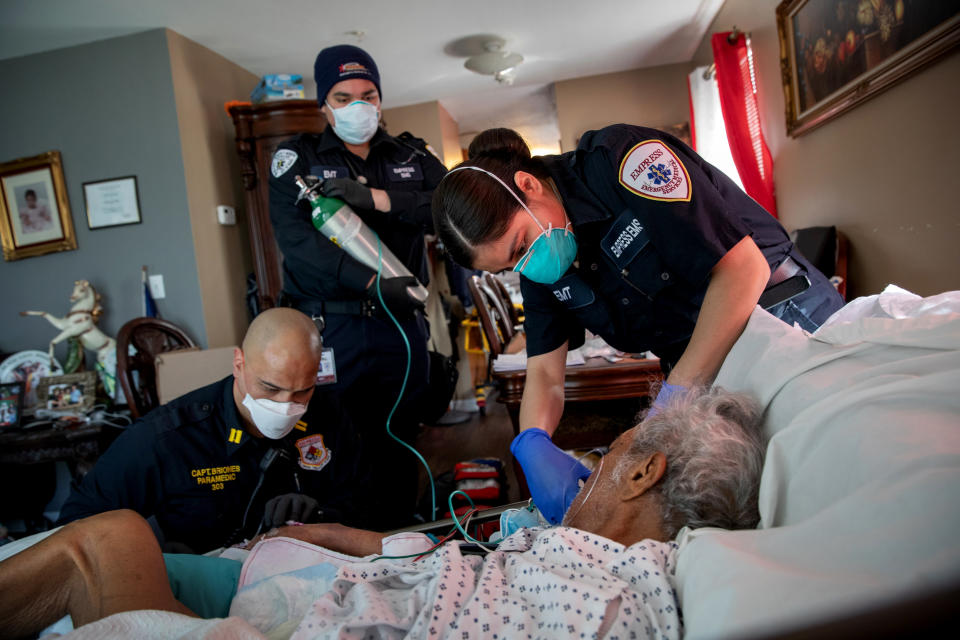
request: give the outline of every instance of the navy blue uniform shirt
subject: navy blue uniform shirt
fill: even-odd
[[[713,266],[744,237],[751,236],[774,270],[794,249],[781,224],[722,173],[673,136],[657,130],[629,125],[615,125],[584,134],[576,151],[543,158],[571,222],[578,241],[578,262],[557,283],[543,286],[521,276],[528,355],[533,356],[553,351],[568,340],[571,350],[583,344],[585,328],[602,337],[612,346],[626,352],[653,351],[665,361],[675,363],[686,347],[698,317]]]
[[[327,518],[362,524],[360,516],[365,506],[367,477],[361,464],[358,437],[335,397],[317,388],[305,414],[290,434],[280,440],[253,437],[244,429],[232,395],[233,375],[183,396],[147,414],[118,437],[73,491],[61,511],[60,523],[115,509],[132,509],[146,518],[155,516],[166,542],[180,542],[200,554],[223,545],[238,529],[258,481],[265,454],[274,446],[281,451],[266,471],[264,482],[251,505],[246,527],[235,541],[253,535],[262,519],[264,503],[274,496],[299,491],[316,499]]]
[[[274,154],[269,185],[270,215],[276,239],[283,256],[284,291],[297,300],[352,300],[364,297],[364,289],[375,272],[351,257],[314,228],[311,218],[311,207],[306,200],[296,203],[299,190],[294,181],[296,176],[314,175],[320,178],[366,178],[366,186],[385,190],[390,196],[391,211],[355,210],[362,220],[378,234],[382,241],[423,284],[428,282],[425,258],[424,233],[432,233],[431,199],[433,191],[446,172],[446,168],[427,148],[425,141],[405,133],[395,138],[380,128],[371,140],[368,157],[364,160],[348,151],[330,126],[320,134],[301,134],[280,144]]]

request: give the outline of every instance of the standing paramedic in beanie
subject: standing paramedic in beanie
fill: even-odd
[[[322,134],[300,134],[279,145],[271,161],[270,214],[275,236],[283,256],[284,293],[290,305],[321,321],[324,346],[332,349],[336,380],[330,387],[340,397],[362,437],[365,451],[369,454],[376,500],[369,514],[382,529],[410,523],[415,510],[418,464],[414,454],[391,438],[386,431],[386,421],[401,390],[408,361],[406,342],[379,302],[375,271],[357,261],[312,227],[310,204],[299,199],[295,177],[311,175],[322,180],[322,195],[344,200],[423,284],[427,284],[424,234],[432,233],[431,194],[447,170],[423,141],[405,132],[394,138],[380,127],[380,76],[375,62],[364,50],[348,44],[324,48],[315,59],[315,74],[318,101],[327,125]],[[427,328],[422,304],[409,296],[406,289],[414,280],[408,277],[380,278],[380,293],[388,308],[400,323],[409,342],[410,367],[402,402],[390,420],[391,433],[412,444],[419,424],[418,406],[428,384]]]

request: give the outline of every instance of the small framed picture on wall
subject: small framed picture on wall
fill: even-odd
[[[85,205],[89,229],[95,229],[141,223],[141,219],[137,183],[135,175],[83,183]]]

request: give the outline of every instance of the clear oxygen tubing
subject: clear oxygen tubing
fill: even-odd
[[[380,286],[382,267],[382,246],[379,237],[375,235],[377,242],[378,259],[376,278],[375,282],[378,299],[381,305],[398,330],[405,345],[407,356],[407,361],[402,385],[396,401],[388,415],[386,423],[386,431],[389,436],[408,449],[420,460],[427,472],[431,489],[432,519],[436,521],[437,511],[436,490],[433,476],[429,465],[420,453],[413,447],[395,435],[390,428],[391,420],[403,397],[409,376],[412,358],[410,343],[402,327],[385,303]]]
[[[595,470],[591,472],[591,476],[596,473],[597,477],[587,493],[584,499],[580,504],[575,512],[569,515],[570,518],[575,517],[589,498],[599,479],[599,473],[602,471],[605,455],[607,448],[595,447],[575,459],[571,465],[571,470],[585,458],[593,453],[599,453],[601,456],[600,461]],[[589,480],[589,476],[586,480],[582,480],[574,497],[578,494]],[[564,488],[564,501],[566,501],[568,489]],[[565,513],[562,520],[566,520],[568,515]]]

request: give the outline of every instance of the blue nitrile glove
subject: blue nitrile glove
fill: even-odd
[[[579,481],[587,479],[591,473],[584,465],[554,445],[548,433],[541,428],[531,428],[523,431],[512,441],[510,448],[512,454],[522,467],[534,503],[547,520],[553,524],[559,524],[580,489]]]
[[[669,405],[671,398],[676,395],[687,391],[687,388],[681,385],[676,385],[664,382],[646,417],[648,418],[657,414]]]

